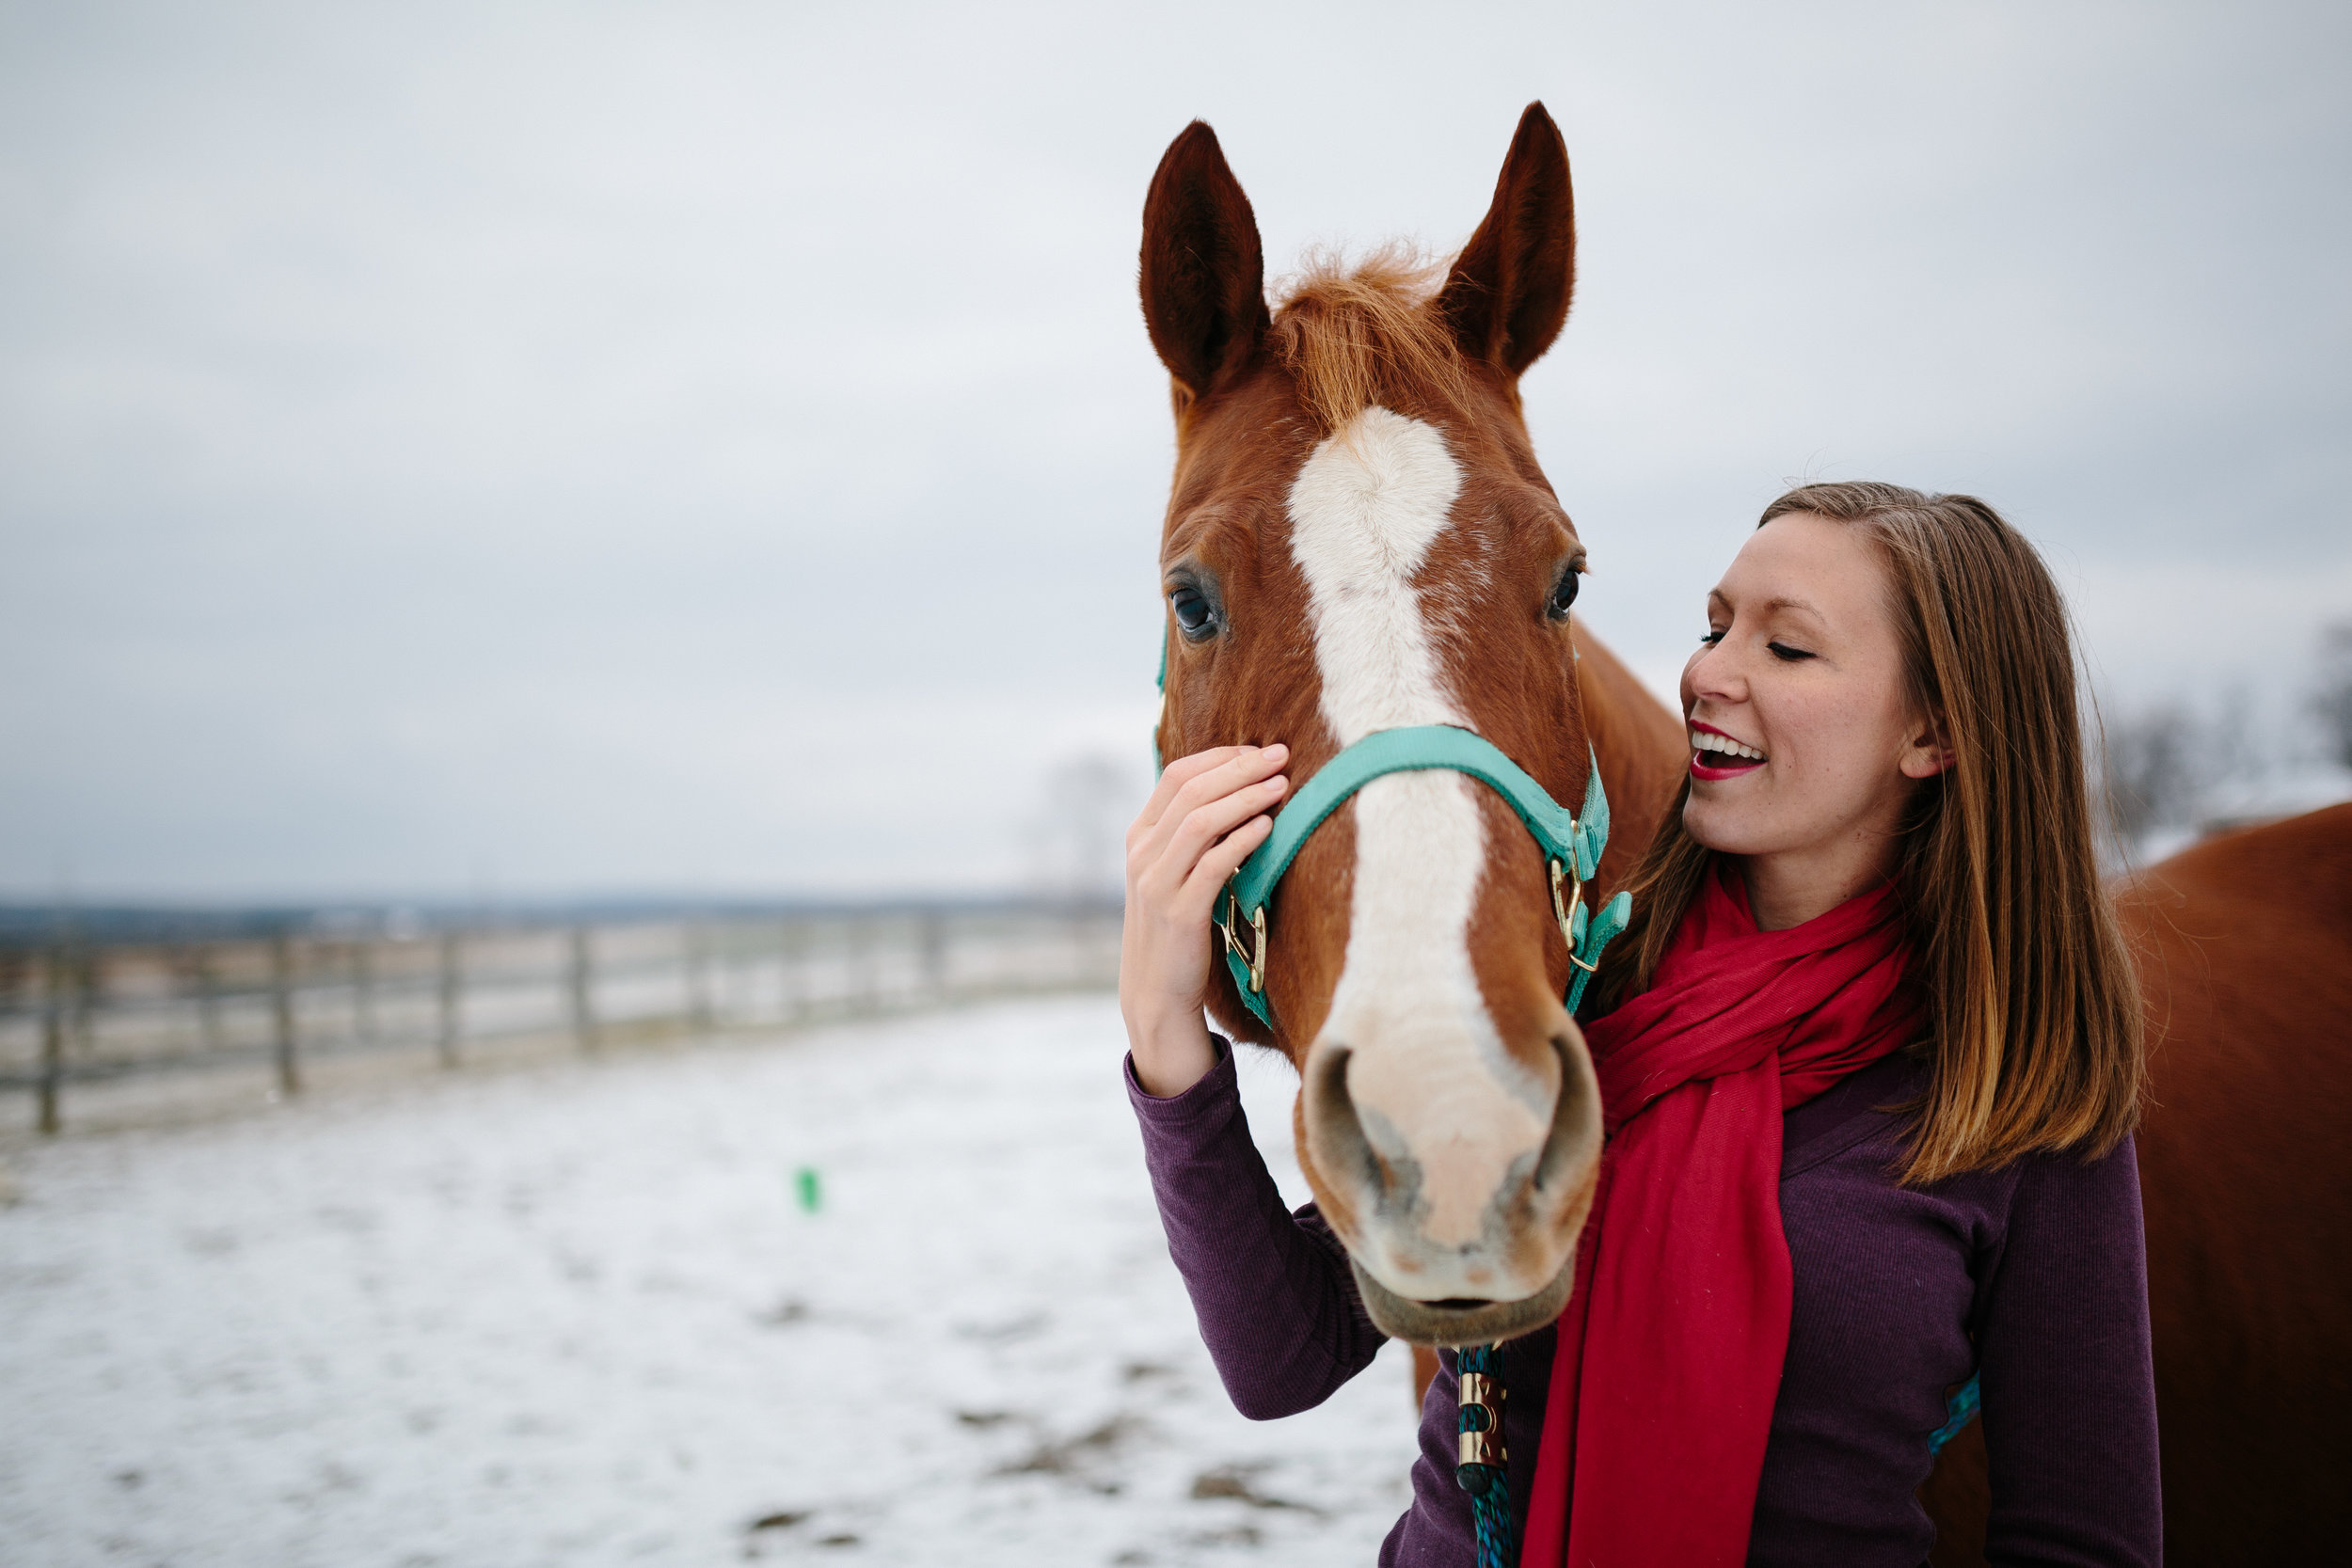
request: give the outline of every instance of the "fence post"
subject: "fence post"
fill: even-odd
[[[439,958],[437,982],[438,1003],[438,1020],[437,1049],[439,1065],[446,1069],[459,1066],[461,958],[458,933],[444,930],[439,939]]]
[[[373,990],[373,944],[365,937],[355,941],[351,949],[351,961],[355,1035],[361,1044],[371,1046],[376,1043],[377,1035]]]
[[[573,1028],[577,1042],[582,1051],[592,1052],[597,1049],[599,1042],[593,1005],[593,959],[591,928],[584,925],[573,927],[570,935],[569,989]]]
[[[290,939],[281,932],[272,938],[272,1002],[276,1063],[279,1090],[289,1097],[299,1093],[301,1088],[294,1000],[294,951]]]
[[[871,914],[850,914],[850,1010],[853,1013],[874,1013],[882,1007],[882,970],[875,961],[875,930]]]
[[[94,942],[80,948],[74,969],[77,983],[72,990],[73,1002],[71,1046],[87,1061],[95,1052],[96,1011],[104,990],[104,950]]]
[[[777,931],[777,956],[779,970],[778,997],[778,1022],[789,1025],[798,1013],[799,975],[796,962],[799,950],[794,924],[788,916],[779,921]]]
[[[199,1022],[204,1047],[208,1053],[217,1053],[221,1048],[221,1033],[218,976],[214,946],[210,942],[199,941],[195,948],[195,966],[199,993]]]
[[[707,1032],[713,1028],[715,1014],[712,997],[710,931],[706,922],[695,920],[687,923],[684,932],[688,953],[690,1026],[699,1032]]]
[[[69,960],[61,943],[51,946],[47,958],[40,1068],[37,1089],[37,1129],[42,1134],[55,1134],[60,1128],[59,1092],[62,1075],[66,1017],[66,990],[69,984]]]
[[[922,914],[921,943],[924,987],[932,1001],[946,1001],[948,991],[947,927],[946,913],[935,909],[927,909]]]

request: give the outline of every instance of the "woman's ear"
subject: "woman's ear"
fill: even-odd
[[[1941,714],[1931,713],[1918,721],[1899,760],[1899,769],[1904,776],[1922,781],[1938,775],[1954,766],[1957,757],[1949,746],[1945,720]]]

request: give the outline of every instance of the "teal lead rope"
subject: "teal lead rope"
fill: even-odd
[[[1502,1421],[1505,1389],[1502,1380],[1502,1352],[1499,1344],[1464,1348],[1456,1353],[1460,1392],[1456,1483],[1470,1495],[1479,1568],[1516,1568],[1518,1557],[1516,1521],[1510,1498]]]
[[[1478,1568],[1517,1568],[1518,1554],[1516,1519],[1510,1499],[1502,1421],[1505,1388],[1502,1379],[1502,1350],[1499,1344],[1465,1348],[1456,1353],[1459,1386],[1457,1484],[1470,1495]],[[1947,1398],[1947,1420],[1928,1437],[1931,1460],[1980,1414],[1980,1378],[1974,1374]]]
[[[1499,1343],[1458,1350],[1459,1397],[1456,1482],[1470,1495],[1479,1568],[1517,1568],[1518,1558],[1517,1523],[1511,1500],[1502,1424],[1503,1403],[1507,1390],[1502,1380],[1502,1350]],[[1576,965],[1565,1004],[1573,1016],[1606,943],[1624,929],[1629,910],[1629,897],[1621,892],[1602,911],[1598,919],[1575,918],[1571,955],[1582,960]],[[1601,805],[1602,832],[1605,836],[1605,804]],[[1949,1430],[1956,1431],[1966,1422],[1961,1418]],[[1965,1392],[1973,1397],[1974,1380]],[[1592,787],[1598,789],[1597,769]]]
[[[1947,1398],[1947,1422],[1928,1436],[1928,1444],[1931,1460],[1977,1417],[1980,1410],[1980,1378],[1973,1372],[1969,1379]]]

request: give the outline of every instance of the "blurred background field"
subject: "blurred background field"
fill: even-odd
[[[1279,1423],[1250,1424],[1226,1403],[1165,1252],[1117,1072],[1118,1019],[1108,1000],[1035,1001],[569,1067],[455,1077],[314,1102],[299,1116],[0,1145],[10,1190],[0,1239],[0,1509],[10,1561],[79,1564],[693,1564],[826,1558],[902,1565],[1367,1560],[1403,1504],[1413,1439],[1407,1357],[1396,1346],[1324,1408]],[[1244,1074],[1254,1128],[1292,1202],[1306,1201],[1288,1152],[1288,1074],[1256,1062]]]
[[[380,917],[366,911],[73,910],[25,915],[15,942],[0,937],[0,1089],[26,1092],[35,1131],[148,1124],[282,1101],[321,1086],[390,1081],[404,1075],[604,1055],[623,1049],[786,1029],[1026,993],[1112,989],[1117,979],[1119,923],[1115,905],[970,900],[913,906],[674,911],[644,906],[540,911],[488,925],[404,909]]]

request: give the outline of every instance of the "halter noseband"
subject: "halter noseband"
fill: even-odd
[[[1268,839],[1237,869],[1213,919],[1222,933],[1225,959],[1242,1001],[1268,1029],[1273,1026],[1263,985],[1267,953],[1266,903],[1308,837],[1344,801],[1372,780],[1395,771],[1449,769],[1478,779],[1502,796],[1547,855],[1552,905],[1573,968],[1565,1004],[1572,1015],[1608,942],[1624,929],[1630,913],[1630,895],[1621,891],[1596,912],[1585,909],[1583,882],[1594,876],[1609,832],[1609,807],[1596,758],[1588,775],[1582,821],[1555,802],[1535,780],[1484,736],[1453,726],[1426,725],[1374,732],[1336,754],[1304,784],[1276,816]]]

